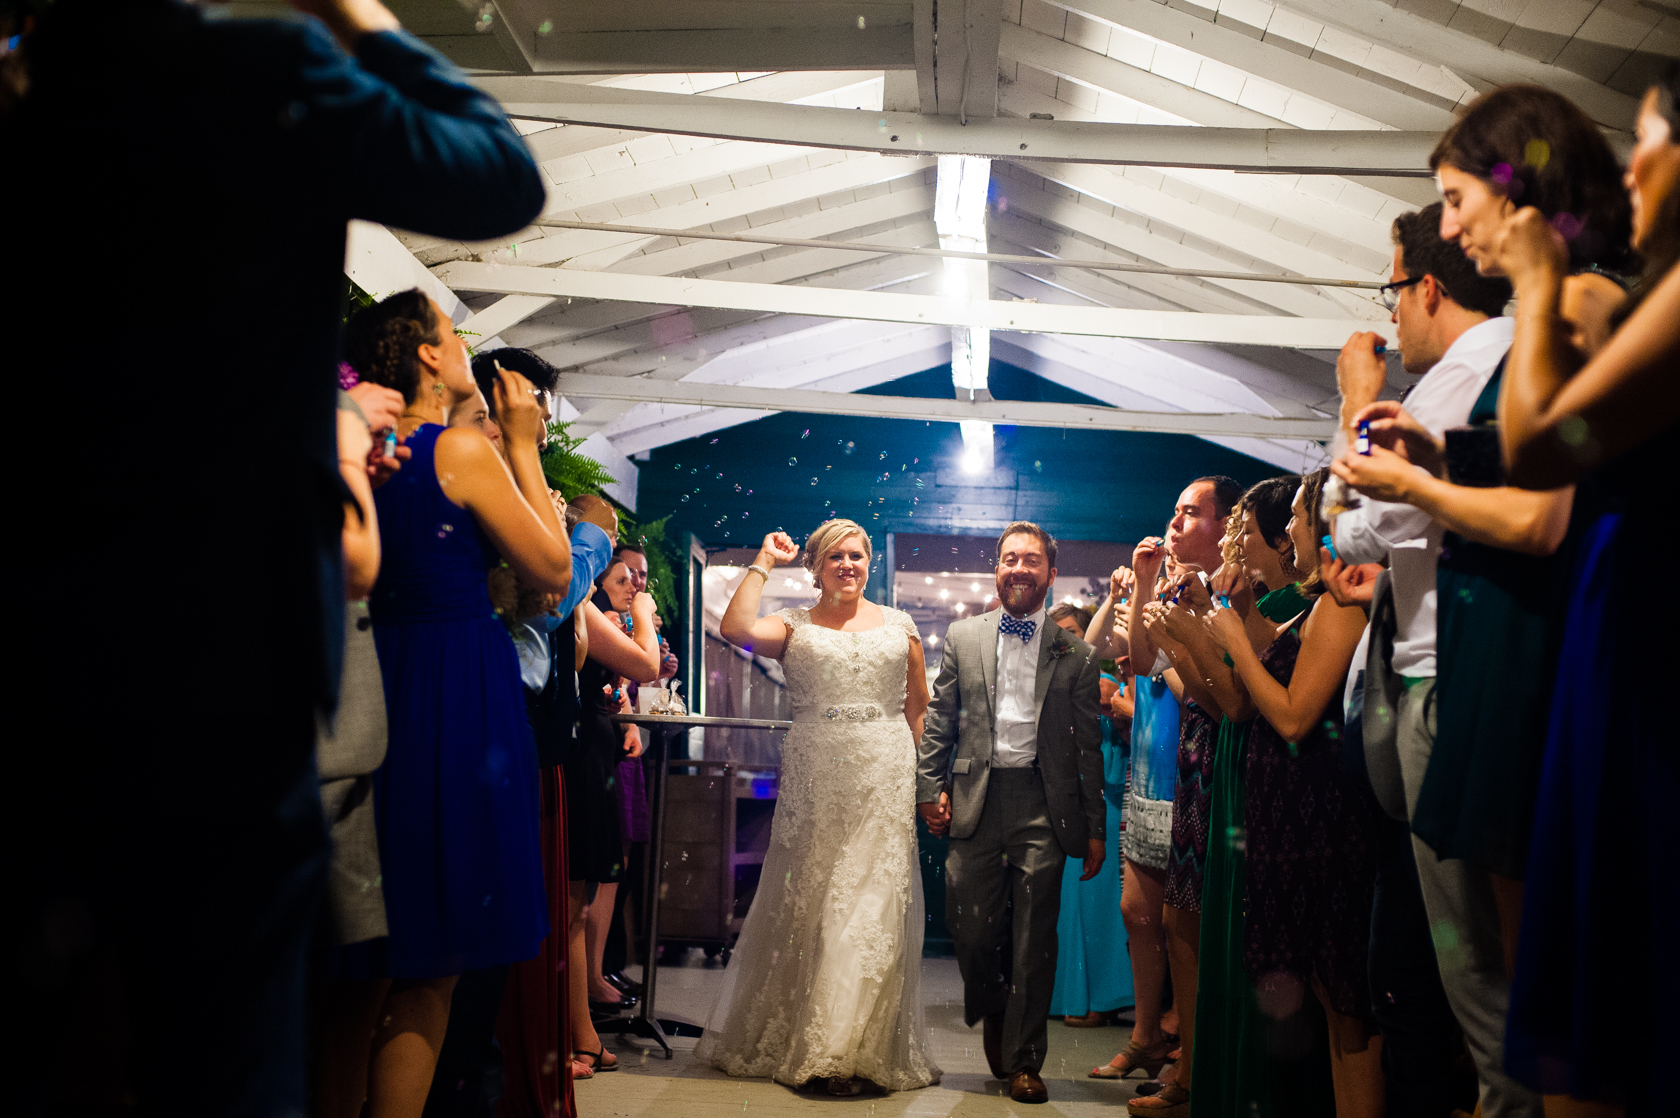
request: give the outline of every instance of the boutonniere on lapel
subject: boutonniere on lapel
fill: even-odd
[[[1065,631],[1058,628],[1058,633],[1052,640],[1049,651],[1050,657],[1054,660],[1058,660],[1070,654],[1074,649],[1073,644],[1065,638]]]

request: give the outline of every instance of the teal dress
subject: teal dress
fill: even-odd
[[[1103,734],[1104,792],[1107,820],[1107,853],[1103,869],[1092,880],[1080,882],[1084,864],[1078,859],[1068,858],[1064,871],[1061,907],[1057,925],[1058,953],[1056,978],[1049,1015],[1077,1017],[1133,1005],[1133,983],[1125,929],[1120,914],[1121,891],[1120,848],[1128,751],[1106,714],[1100,720]],[[1121,682],[1105,672],[1104,678]]]
[[[1554,556],[1524,555],[1445,533],[1437,571],[1438,676],[1435,697],[1437,732],[1412,821],[1412,829],[1441,859],[1458,858],[1493,874],[1521,881],[1525,874],[1567,599],[1567,586],[1577,533],[1573,530]],[[1471,412],[1470,424],[1492,423],[1503,371],[1490,380]]]

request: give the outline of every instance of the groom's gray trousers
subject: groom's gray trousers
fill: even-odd
[[[947,919],[965,989],[965,1020],[970,1027],[985,1017],[1002,1014],[1002,1070],[1008,1075],[1024,1070],[1040,1071],[1046,1055],[1049,1009],[1054,986],[1057,958],[1057,928],[1065,855],[1054,834],[1041,775],[1036,765],[1029,768],[991,768],[986,799],[975,831],[968,839],[950,839],[947,866]]]

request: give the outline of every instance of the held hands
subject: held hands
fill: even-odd
[[[637,592],[632,602],[630,613],[634,627],[639,632],[651,632],[656,605],[652,596],[645,591]]]
[[[1520,296],[1525,287],[1531,289],[1541,285],[1558,286],[1568,271],[1569,251],[1564,237],[1536,207],[1528,206],[1514,210],[1506,217],[1495,239],[1494,257]]]
[[[1209,613],[1202,620],[1212,640],[1227,654],[1232,654],[1236,648],[1246,646],[1246,637],[1242,621],[1234,609],[1218,608]]]
[[[366,418],[369,431],[376,435],[397,426],[404,404],[401,392],[369,381],[361,381],[347,390],[347,394],[355,401]]]
[[[401,394],[395,390],[370,382],[363,381],[349,389],[348,393],[361,409],[365,417],[372,444],[366,455],[366,468],[371,488],[378,489],[399,470],[402,461],[412,457],[412,451],[402,444],[400,436],[394,455],[386,455],[385,435],[396,428],[404,405]]]
[[[768,560],[768,567],[772,569],[777,565],[792,562],[798,557],[799,549],[786,532],[776,531],[765,536],[760,552],[760,557]]]
[[[1159,646],[1165,640],[1170,639],[1166,627],[1166,613],[1169,606],[1163,602],[1153,601],[1144,604],[1142,614],[1145,630],[1153,642]]]
[[[580,512],[582,521],[594,524],[602,529],[616,545],[619,525],[617,511],[603,498],[594,494],[581,494],[571,504]]]
[[[1088,839],[1087,852],[1083,860],[1083,871],[1079,881],[1088,881],[1095,877],[1104,864],[1106,853],[1104,841],[1092,838]]]
[[[1443,472],[1445,460],[1444,440],[1439,439],[1394,401],[1379,401],[1360,410],[1354,417],[1354,423],[1369,422],[1372,445],[1387,449],[1438,476]]]
[[[1134,586],[1148,586],[1153,584],[1167,556],[1164,538],[1152,535],[1140,541],[1134,550],[1133,561]]]
[[[1230,603],[1229,608],[1238,613],[1239,617],[1246,619],[1255,604],[1255,593],[1250,573],[1239,563],[1225,563],[1215,573],[1211,581],[1213,593],[1221,596]]]
[[[1338,388],[1342,396],[1344,424],[1351,424],[1351,412],[1376,400],[1386,382],[1386,363],[1383,356],[1377,352],[1377,347],[1387,345],[1383,335],[1372,332],[1359,332],[1352,335],[1342,348],[1337,361],[1336,374]]]
[[[1373,445],[1369,455],[1362,455],[1349,451],[1333,460],[1330,467],[1332,473],[1364,496],[1376,500],[1397,503],[1411,503],[1420,474],[1417,468],[1401,456],[1381,446]]]
[[[917,804],[918,811],[931,834],[937,837],[944,837],[949,829],[951,820],[950,801],[948,792],[941,791],[937,801]]]
[[[496,420],[510,448],[517,446],[540,447],[546,436],[541,409],[529,380],[519,373],[503,369],[498,375],[493,387]]]
[[[1343,607],[1358,607],[1368,612],[1374,597],[1374,585],[1382,569],[1380,564],[1349,565],[1339,558],[1332,557],[1328,549],[1320,548],[1320,576],[1334,600]]]

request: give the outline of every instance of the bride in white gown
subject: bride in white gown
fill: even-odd
[[[937,1083],[940,1072],[930,1058],[919,984],[924,915],[915,826],[916,747],[929,697],[919,633],[909,615],[862,598],[870,560],[868,533],[851,520],[831,520],[810,535],[805,561],[820,592],[818,604],[757,618],[760,596],[775,564],[794,560],[799,550],[783,532],[770,534],[723,616],[721,633],[734,644],[782,662],[794,713],[784,747],[780,788],[762,878],[696,1055],[733,1076],[770,1077],[796,1087],[823,1077],[834,1094],[857,1094],[866,1080],[895,1091]]]

